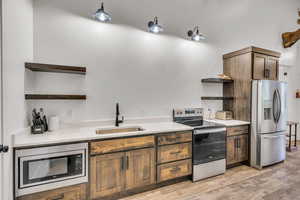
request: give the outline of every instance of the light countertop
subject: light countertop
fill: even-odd
[[[79,127],[71,128],[67,128],[52,132],[46,132],[45,134],[37,135],[33,135],[28,132],[20,133],[12,136],[12,143],[13,147],[23,147],[54,144],[62,143],[77,142],[83,141],[96,140],[115,138],[134,136],[149,135],[160,133],[182,131],[186,131],[193,130],[192,127],[172,122],[163,122],[161,123],[139,123],[133,124],[127,123],[120,125],[120,128],[133,127],[141,127],[144,131],[121,133],[103,134],[99,135],[95,134],[97,129],[103,129],[116,128],[110,125],[103,126]]]
[[[236,120],[227,120],[211,119],[204,119],[207,121],[216,123],[225,125],[227,127],[238,126],[245,125],[249,125],[250,123],[251,122]]]

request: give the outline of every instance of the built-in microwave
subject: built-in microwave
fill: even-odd
[[[72,185],[88,182],[88,143],[79,143],[75,144],[54,146],[25,149],[20,149],[15,151],[15,179],[16,197],[29,194]]]

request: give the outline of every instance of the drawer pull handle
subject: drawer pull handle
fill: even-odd
[[[64,199],[64,194],[61,194],[57,196],[50,199],[48,200],[60,200]]]
[[[177,166],[175,167],[173,167],[170,171],[171,173],[175,173],[179,171],[180,171],[181,168]]]
[[[172,152],[170,153],[171,155],[176,154],[180,154],[181,152],[182,151],[178,151],[176,152]]]
[[[182,138],[180,137],[182,136],[178,136],[174,138],[167,138],[167,141],[176,141]]]

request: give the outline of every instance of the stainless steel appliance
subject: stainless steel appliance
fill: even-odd
[[[88,182],[88,143],[79,143],[77,144],[55,146],[25,149],[16,150],[15,155],[15,187],[16,197],[20,196],[43,191],[76,184]]]
[[[251,166],[261,169],[262,167],[277,163],[285,160],[286,156],[285,141],[285,136],[287,128],[287,83],[283,82],[267,80],[254,80],[252,83],[252,108],[251,131]]]
[[[173,112],[173,119],[175,122],[194,127],[193,136],[193,181],[196,181],[213,176],[225,173],[226,167],[226,128],[222,125],[205,121],[203,118],[203,109],[199,108],[191,108],[187,109],[175,109]]]

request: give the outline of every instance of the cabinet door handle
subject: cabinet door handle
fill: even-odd
[[[64,199],[64,194],[61,194],[55,197],[53,197],[47,200],[60,200]]]
[[[124,159],[125,161],[124,155],[121,159],[121,171],[125,170],[124,169]]]
[[[265,78],[269,78],[270,76],[270,69],[265,69],[264,72],[264,76]]]
[[[237,145],[237,138],[234,138],[234,144],[235,150],[238,146]]]
[[[126,156],[126,170],[130,169],[129,168],[129,158],[130,157]]]

